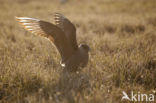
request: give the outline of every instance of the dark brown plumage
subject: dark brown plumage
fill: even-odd
[[[25,29],[36,35],[42,36],[47,38],[52,42],[54,43],[60,54],[62,59],[61,64],[61,65],[65,70],[70,71],[76,71],[78,67],[84,67],[87,65],[88,61],[88,54],[89,48],[88,46],[84,44],[80,44],[80,46],[78,46],[76,38],[76,29],[74,25],[65,17],[61,14],[57,13],[55,13],[55,21],[56,25],[53,24],[48,22],[33,18],[25,17],[16,17],[17,21],[22,25],[23,25]]]

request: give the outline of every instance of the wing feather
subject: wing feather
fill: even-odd
[[[25,17],[16,17],[16,20],[27,30],[36,35],[42,36],[47,38],[54,43],[56,47],[60,53],[61,56],[63,61],[67,59],[73,54],[74,50],[68,41],[66,35],[65,37],[65,33],[61,30],[63,29],[61,29],[53,24],[52,24],[48,22],[33,18]]]
[[[71,45],[72,45],[73,49],[76,49],[74,50],[78,49],[78,47],[76,37],[76,28],[75,27],[66,17],[59,13],[55,13],[54,20],[55,18],[55,24],[64,31],[67,38]]]

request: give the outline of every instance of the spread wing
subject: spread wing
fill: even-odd
[[[74,51],[72,47],[69,43],[66,37],[64,32],[58,27],[55,25],[48,22],[33,18],[25,17],[16,17],[17,21],[23,26],[24,26],[25,29],[36,35],[42,36],[47,38],[54,43],[59,52],[61,56],[63,61],[67,59],[71,56]]]
[[[63,15],[59,13],[55,13],[55,17],[54,15],[55,19],[55,21],[56,25],[64,31],[66,36],[68,39],[68,40],[72,46],[75,50],[79,48],[78,47],[76,37],[76,29],[74,25],[65,17]]]

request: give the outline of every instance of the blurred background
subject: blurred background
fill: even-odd
[[[3,103],[123,103],[129,103],[129,101],[121,101],[122,95],[122,90],[129,94],[133,91],[137,93],[148,93],[156,95],[156,0],[0,0],[0,101]],[[41,37],[35,36],[25,30],[19,26],[15,19],[15,16],[24,16],[36,18],[54,23],[53,16],[55,12],[61,13],[74,23],[77,29],[77,37],[78,43],[86,43],[91,47],[90,58],[88,66],[85,68],[78,74],[61,75],[62,70],[59,63],[60,57],[55,48],[49,41]]]

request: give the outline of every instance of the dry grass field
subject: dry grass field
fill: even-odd
[[[156,0],[70,0],[62,5],[58,0],[0,0],[0,103],[132,103],[129,101],[121,101],[122,95],[122,90],[129,94],[131,91],[143,93],[152,93],[156,96]],[[60,59],[60,56],[53,45],[48,41],[41,37],[35,36],[21,28],[15,20],[15,16],[24,16],[33,17],[47,21],[54,22],[53,15],[55,12],[59,12],[63,14],[73,22],[77,29],[77,37],[78,43],[87,43],[91,48],[89,64],[78,73],[71,73],[63,76],[61,67],[59,63]]]

